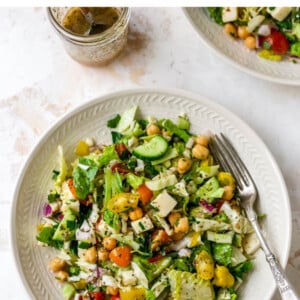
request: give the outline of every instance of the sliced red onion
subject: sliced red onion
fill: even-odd
[[[200,203],[199,204],[203,207],[209,212],[215,212],[216,210],[215,206],[209,203],[205,200],[200,200]]]
[[[58,219],[61,220],[63,219],[64,215],[62,213],[58,215]]]
[[[46,203],[43,208],[43,215],[46,217],[48,217],[52,215],[52,210],[51,206],[47,203]]]
[[[290,58],[294,60],[294,59],[300,61],[300,57],[295,55],[289,55]]]
[[[106,269],[99,267],[97,269],[97,277],[100,278],[105,274],[107,273]]]
[[[262,48],[263,43],[264,39],[264,37],[262,36],[258,36],[256,39],[256,48]]]
[[[261,25],[258,29],[257,33],[262,36],[266,36],[270,35],[271,31],[271,27],[267,24],[262,24],[264,25]]]

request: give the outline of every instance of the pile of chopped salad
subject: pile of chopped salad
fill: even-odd
[[[224,32],[234,38],[238,38],[243,40],[246,47],[258,51],[258,56],[265,59],[276,61],[280,61],[283,59],[288,59],[296,63],[299,61],[300,55],[300,7],[211,7],[207,9],[211,18],[217,23],[224,26]]]
[[[53,247],[59,250],[56,256],[49,261],[49,269],[62,284],[62,298],[66,300],[108,299],[135,300],[169,299],[180,300],[190,299],[213,300],[237,299],[238,290],[247,274],[253,267],[252,259],[259,246],[252,228],[241,207],[236,194],[235,178],[229,173],[221,171],[208,150],[209,137],[202,135],[195,135],[190,132],[190,121],[185,114],[179,115],[176,122],[169,119],[158,119],[151,117],[144,119],[136,119],[138,107],[134,106],[106,123],[111,130],[112,145],[99,145],[91,138],[79,141],[75,148],[76,160],[69,164],[64,157],[62,146],[58,147],[60,167],[53,171],[54,186],[48,195],[41,222],[37,227],[37,240],[39,245]]]

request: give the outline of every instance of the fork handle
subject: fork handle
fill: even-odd
[[[273,254],[268,246],[266,241],[264,237],[261,232],[260,228],[258,224],[256,215],[253,211],[250,218],[249,218],[251,222],[259,240],[262,248],[265,254],[267,262],[268,262],[274,277],[277,286],[283,300],[300,300],[291,284],[288,279],[284,271],[280,265],[274,254]]]
[[[275,256],[271,253],[272,254],[266,255],[266,260],[267,260],[269,264],[274,277],[282,299],[285,300],[299,300],[299,298],[296,294],[293,288],[288,280],[286,275],[284,271],[278,262]]]

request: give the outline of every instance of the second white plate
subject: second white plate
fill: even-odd
[[[295,64],[290,61],[285,61],[277,62],[265,60],[258,57],[256,52],[247,49],[241,41],[235,40],[225,35],[223,31],[223,27],[215,23],[209,16],[205,8],[194,7],[184,8],[185,14],[193,26],[204,43],[211,49],[224,59],[239,69],[259,78],[279,83],[291,85],[300,85],[300,63]]]

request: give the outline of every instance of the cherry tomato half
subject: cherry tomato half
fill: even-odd
[[[96,291],[98,292],[89,292],[89,294],[91,298],[91,299],[96,300],[105,300],[105,294],[102,292]]]
[[[150,202],[153,196],[153,192],[145,185],[147,184],[143,184],[138,187],[137,191],[139,194],[140,199],[143,204],[144,205],[145,205]]]
[[[153,257],[149,258],[148,257],[148,262],[151,263],[157,262],[158,261],[162,259],[163,258],[162,254],[159,254]]]
[[[289,42],[287,39],[281,32],[273,30],[270,35],[264,38],[263,41],[263,48],[270,50],[277,54],[285,54],[289,49]]]
[[[132,257],[131,252],[132,249],[128,246],[120,246],[115,248],[109,253],[109,257],[111,261],[115,263],[120,267],[126,267],[130,264],[131,260]]]

